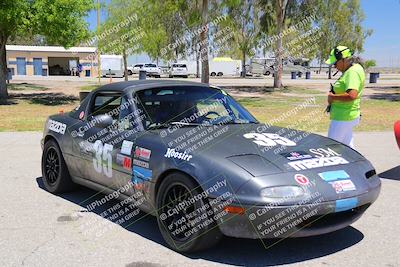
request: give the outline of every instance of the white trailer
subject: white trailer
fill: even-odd
[[[102,55],[100,56],[101,64],[101,73],[103,77],[111,77],[109,76],[116,77],[123,77],[124,75],[124,70],[123,57],[120,55]]]
[[[214,58],[209,62],[210,76],[240,76],[241,70],[241,61],[239,60],[234,60],[230,58]]]
[[[240,60],[234,60],[230,58],[222,57],[218,57],[209,60],[209,72],[210,76],[240,76],[241,70],[242,69]],[[179,60],[179,64],[180,63],[186,64],[187,70],[188,75],[196,75],[196,70],[197,66],[195,60],[189,59],[191,60]],[[199,70],[201,76],[201,61],[200,63]]]

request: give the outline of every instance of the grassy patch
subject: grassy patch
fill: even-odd
[[[42,131],[45,122],[48,116],[53,114],[58,113],[62,110],[67,112],[73,109],[78,103],[78,101],[75,101],[68,104],[54,106],[37,104],[32,103],[28,100],[20,99],[22,100],[14,100],[14,104],[8,105],[0,105],[0,131]]]
[[[239,102],[247,108],[260,122],[271,123],[278,126],[294,128],[302,130],[322,132],[327,131],[330,122],[329,115],[324,113],[327,104],[325,96],[314,96],[315,102],[311,101],[308,106],[301,108],[301,104],[312,98],[279,96],[278,92],[274,97],[254,98],[238,98]],[[370,99],[363,99],[361,105],[362,117],[360,125],[354,130],[359,131],[391,131],[393,127],[393,123],[399,118],[400,110],[400,105],[394,101]]]
[[[99,87],[101,86],[98,85],[87,85],[80,87],[80,91],[92,91],[98,88]]]
[[[43,86],[26,83],[20,83],[18,84],[7,84],[7,86],[8,90],[13,91],[23,91],[27,90],[32,91],[30,90],[37,91],[44,91],[48,89],[47,87]]]
[[[308,89],[288,88],[286,89],[264,94],[259,97],[241,97],[236,99],[252,113],[260,122],[269,123],[280,126],[310,131],[323,132],[327,131],[329,124],[329,115],[323,113],[326,107],[326,96],[318,94]],[[78,105],[79,101],[75,98],[70,98],[69,96],[48,94],[22,94],[10,100],[12,104],[8,105],[0,105],[0,131],[42,131],[44,122],[49,115],[57,113],[61,110],[68,112]],[[355,129],[358,131],[377,131],[392,130],[394,121],[399,120],[400,108],[399,101],[392,101],[385,99],[362,99],[362,115],[361,124]],[[83,86],[84,91],[89,91],[99,87],[96,85]],[[305,103],[309,105],[302,107],[301,105]]]

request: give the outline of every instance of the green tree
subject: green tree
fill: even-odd
[[[275,63],[274,84],[274,88],[278,88],[282,87],[282,74],[283,68],[282,66],[284,51],[283,41],[285,32],[289,27],[310,16],[313,6],[316,0],[259,0],[259,4],[262,8],[263,11],[260,18],[263,39],[269,39],[270,35],[273,35],[275,43],[267,42],[266,44],[272,47],[275,51]],[[310,22],[308,26],[312,26]]]
[[[224,27],[229,27],[233,35],[233,41],[231,44],[232,54],[238,54],[242,62],[242,71],[241,76],[245,78],[246,72],[245,70],[246,66],[246,60],[247,56],[253,56],[259,43],[260,31],[257,4],[256,6],[252,0],[229,0],[224,3],[227,7],[227,18],[222,25]]]
[[[39,34],[45,36],[48,43],[57,43],[69,48],[88,37],[87,24],[84,19],[88,12],[93,6],[92,0],[76,0],[72,1],[58,0],[2,0],[0,4],[0,101],[5,102],[8,97],[6,81],[7,74],[6,43],[10,40],[18,36]]]
[[[137,13],[139,4],[139,1],[125,0],[113,0],[108,6],[108,16],[105,22],[102,26],[101,32],[106,33],[104,38],[98,38],[99,47],[102,53],[107,53],[121,55],[123,56],[124,68],[124,75],[125,81],[128,81],[128,73],[127,58],[129,54],[135,53],[139,52],[141,48],[138,44],[143,36],[144,32],[139,24],[138,18],[139,14]]]
[[[365,70],[367,71],[371,68],[376,66],[376,61],[374,60],[365,60],[364,65]]]
[[[323,37],[318,44],[319,50],[317,57],[320,63],[320,69],[330,52],[335,46],[340,45],[348,46],[350,48],[355,52],[363,52],[363,44],[366,38],[372,34],[372,30],[366,29],[362,26],[362,22],[366,18],[361,8],[359,0],[335,1],[337,0],[317,0],[318,17],[319,16],[315,23],[319,27]],[[331,67],[329,70],[329,78],[331,78]]]

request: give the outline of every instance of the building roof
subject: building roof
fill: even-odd
[[[68,49],[63,48],[65,47],[59,46],[33,46],[13,45],[6,45],[6,50],[9,51],[17,51],[38,52],[62,52],[83,53],[94,53],[98,50],[97,49],[96,47],[72,47]]]

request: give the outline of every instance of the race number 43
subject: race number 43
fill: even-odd
[[[269,133],[248,133],[243,135],[245,138],[249,139],[253,139],[253,142],[261,146],[267,146],[269,147],[278,145],[287,146],[296,146],[296,143],[288,139],[277,134]]]
[[[112,155],[113,145],[107,144],[103,144],[101,140],[96,140],[93,146],[94,154],[95,152],[95,158],[94,156],[93,161],[94,169],[99,173],[103,173],[108,177],[112,178]]]

